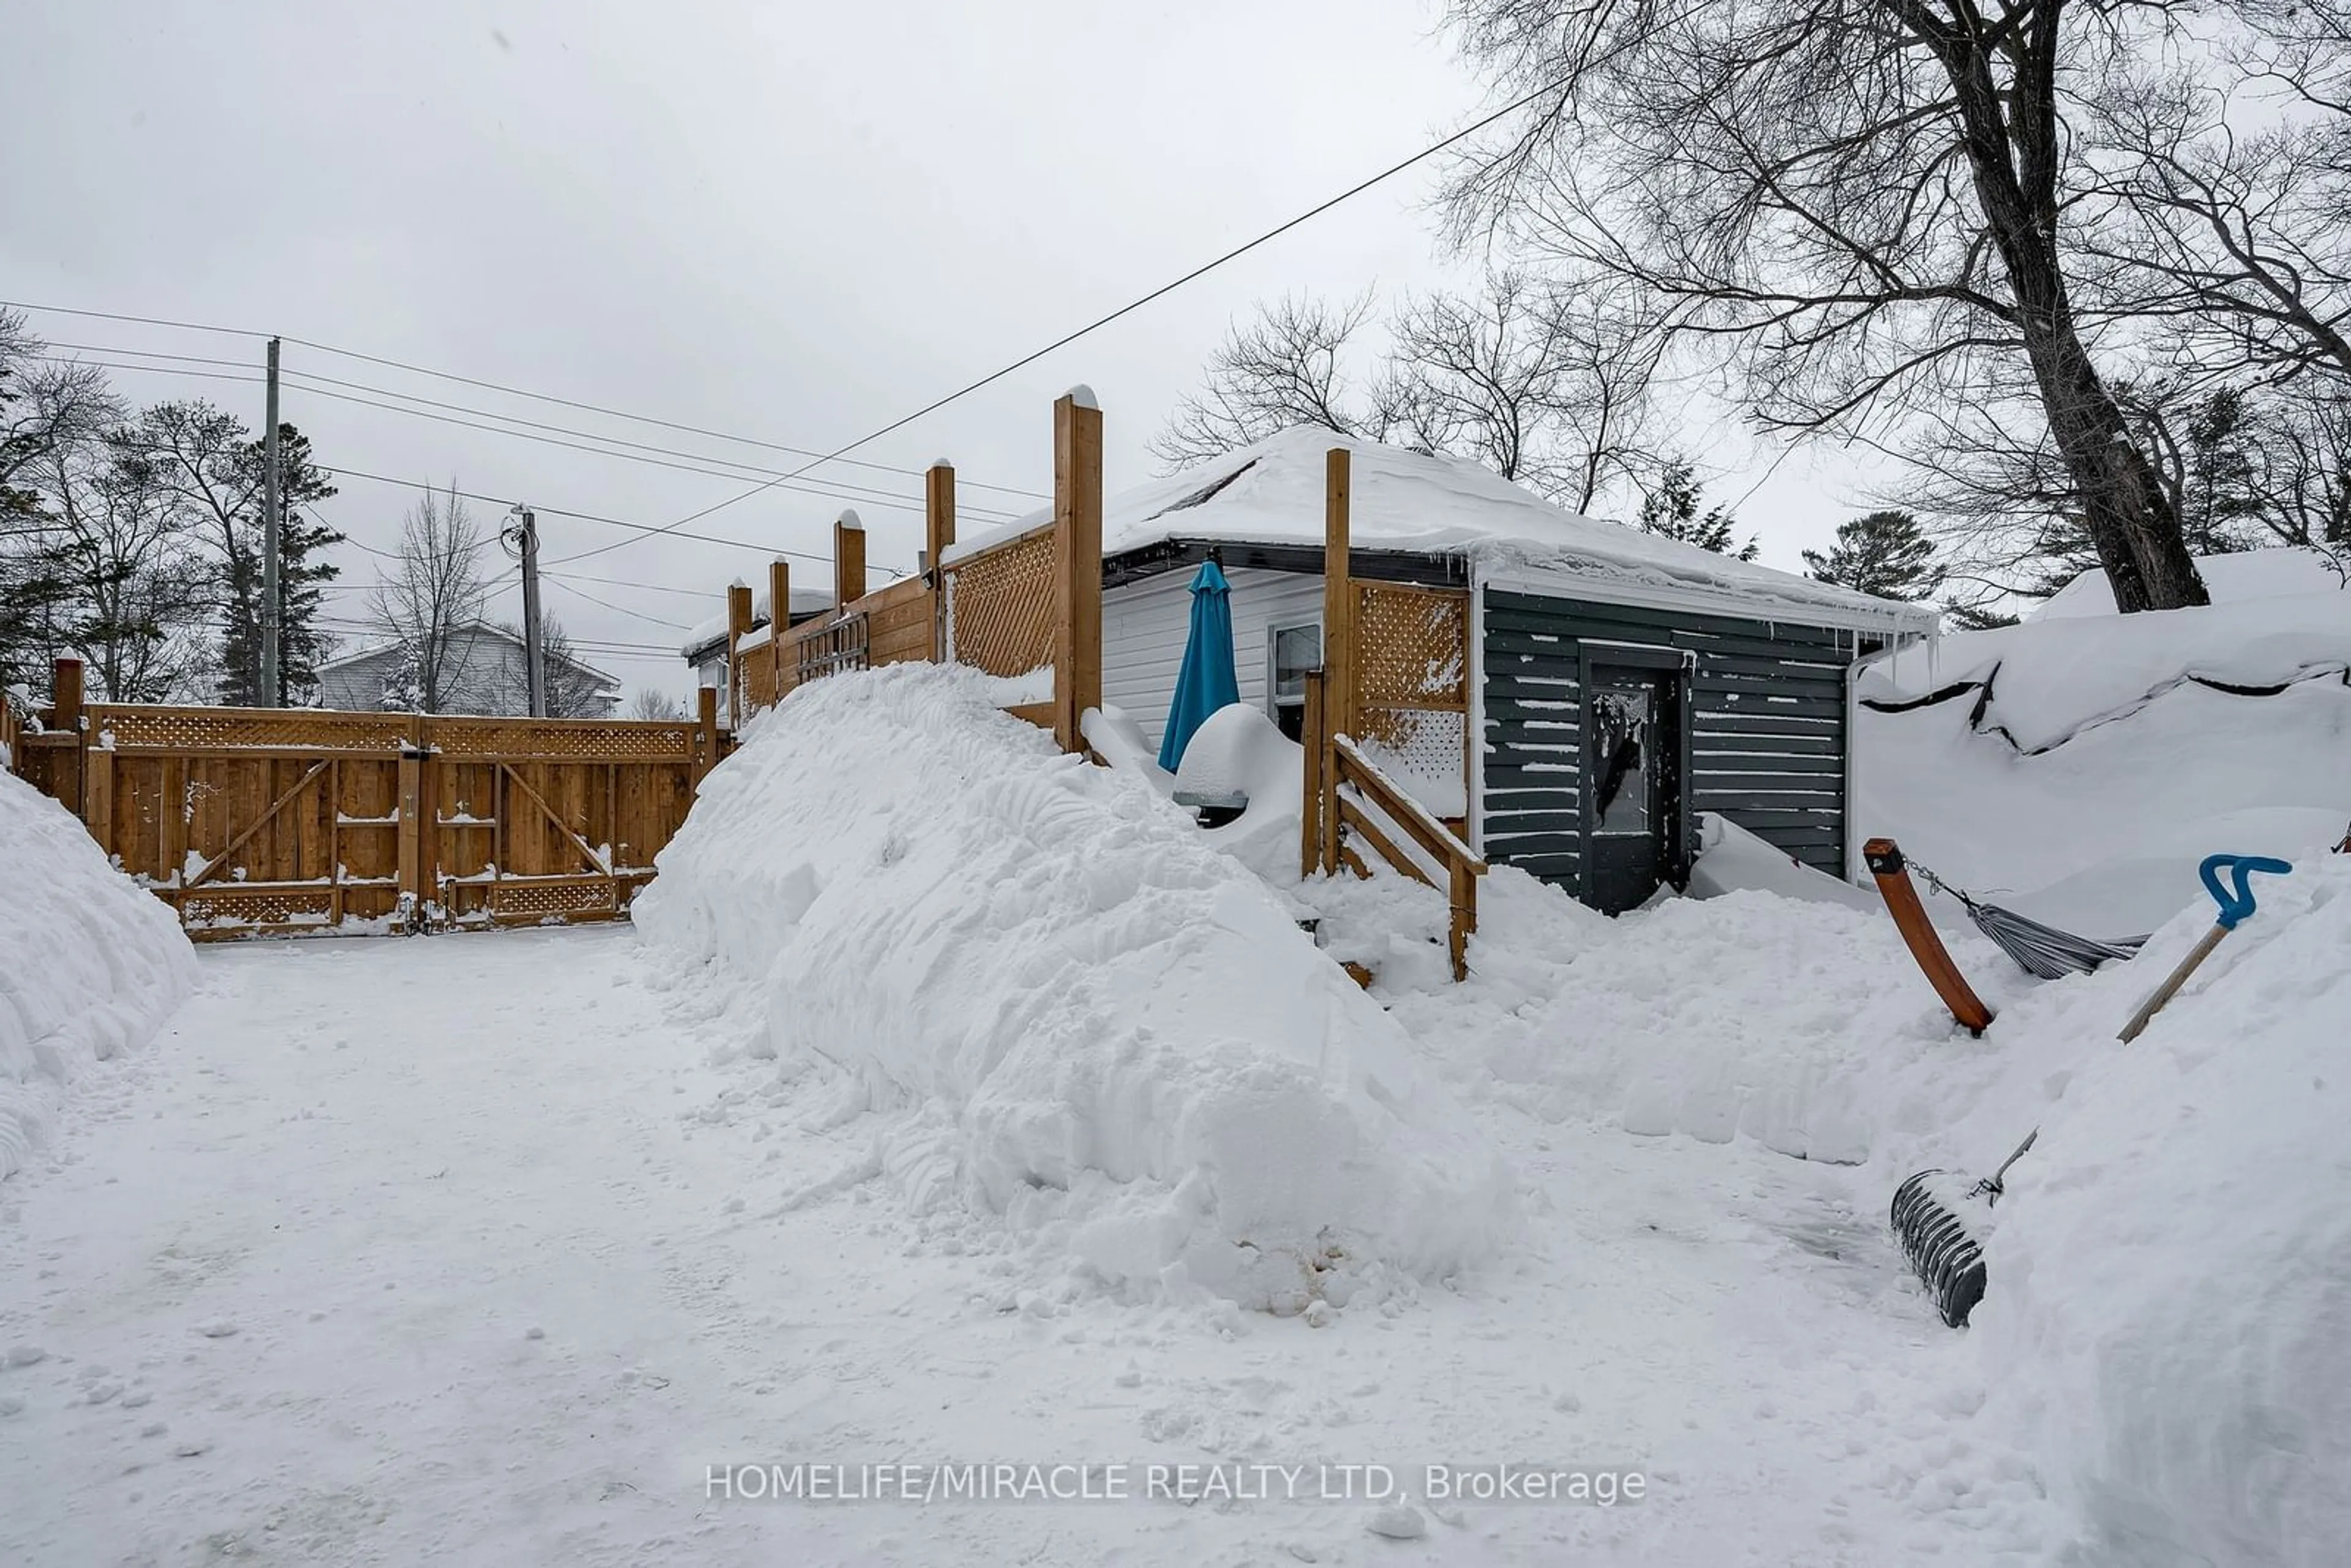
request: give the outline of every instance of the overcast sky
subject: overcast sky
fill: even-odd
[[[1473,117],[1484,100],[1426,3],[946,4],[402,0],[399,5],[7,0],[9,87],[0,97],[0,298],[204,323],[289,337],[785,445],[829,451],[1002,365],[1386,166]],[[962,478],[967,529],[1035,502],[977,486],[1042,491],[1050,482],[1050,401],[1074,382],[1092,384],[1105,410],[1111,489],[1155,472],[1144,449],[1231,320],[1280,293],[1421,288],[1459,273],[1435,239],[1427,168],[1399,178],[1131,317],[856,454],[911,470],[948,455]],[[674,449],[683,459],[794,467],[789,455],[531,402],[287,343],[284,412],[344,479],[321,514],[358,542],[387,547],[413,493],[347,476],[352,469],[656,525],[674,521],[756,483],[664,468],[329,400],[308,374]],[[712,614],[730,577],[758,580],[773,549],[824,551],[842,497],[773,488],[692,525],[761,549],[647,538],[576,564],[545,599],[575,636],[651,647],[595,656],[627,684],[685,689],[674,627]],[[1849,468],[1801,455],[1781,465],[1710,423],[1695,436],[1774,564],[1792,569],[1855,507]],[[51,342],[261,363],[260,340],[34,313]],[[814,476],[889,491],[856,497],[875,563],[910,568],[921,536],[916,477],[835,465]],[[193,379],[185,364],[175,373],[114,371],[127,398],[204,395],[262,425],[259,385]],[[541,513],[546,560],[614,543],[624,531]],[[356,620],[375,561],[346,546],[336,615]]]

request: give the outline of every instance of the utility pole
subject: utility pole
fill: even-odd
[[[530,717],[540,718],[548,716],[541,645],[538,546],[534,511],[518,502],[509,514],[520,521],[507,530],[507,538],[517,545],[522,572],[528,693]]]
[[[265,446],[265,483],[259,706],[275,708],[282,706],[281,668],[282,608],[281,560],[281,490],[279,423],[279,340],[274,337],[267,342]]]

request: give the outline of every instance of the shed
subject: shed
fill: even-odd
[[[1362,591],[1356,634],[1364,747],[1395,780],[1492,862],[1517,864],[1613,914],[1687,875],[1700,812],[1719,811],[1806,863],[1844,877],[1851,873],[1851,674],[1856,660],[1937,626],[1932,609],[1863,595],[1564,511],[1476,465],[1298,428],[1103,502],[1102,694],[1158,743],[1186,637],[1190,572],[1213,553],[1230,583],[1239,695],[1297,736],[1306,673],[1322,664],[1327,450],[1350,450],[1349,577]],[[1042,515],[962,542],[951,560],[1034,526]]]

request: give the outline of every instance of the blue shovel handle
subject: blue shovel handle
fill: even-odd
[[[2221,930],[2232,930],[2240,922],[2255,912],[2255,899],[2248,881],[2254,873],[2283,875],[2292,873],[2291,863],[2274,857],[2215,854],[2202,861],[2199,876],[2219,907],[2217,923]],[[2232,886],[2224,890],[2219,873],[2225,868],[2230,873]]]

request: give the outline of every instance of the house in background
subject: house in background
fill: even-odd
[[[691,628],[680,653],[695,671],[697,685],[725,693],[728,688],[727,653],[729,623],[724,611]],[[828,588],[794,589],[790,589],[788,627],[828,613],[834,605],[833,592]],[[769,591],[763,588],[754,595],[750,630],[758,631],[770,626]]]
[[[447,692],[437,711],[453,715],[523,716],[528,713],[528,664],[523,635],[513,629],[477,622],[453,635],[442,682]],[[340,656],[319,666],[319,705],[329,709],[364,711],[410,706],[401,689],[409,678],[408,661],[400,644],[383,643]],[[551,659],[548,712],[557,717],[611,717],[619,711],[622,685],[617,678],[575,659]]]
[[[1687,873],[1701,813],[1719,812],[1809,865],[1849,876],[1851,678],[1858,659],[1937,627],[1932,608],[1877,599],[1567,512],[1471,463],[1359,442],[1301,427],[1102,502],[1102,695],[1158,745],[1188,635],[1191,576],[1213,554],[1228,580],[1239,697],[1298,736],[1307,673],[1322,665],[1328,449],[1349,448],[1348,559],[1360,671],[1353,672],[1363,747],[1404,789],[1491,862],[1517,864],[1610,913],[1632,907]],[[1035,528],[1042,512],[959,542],[950,562]]]

